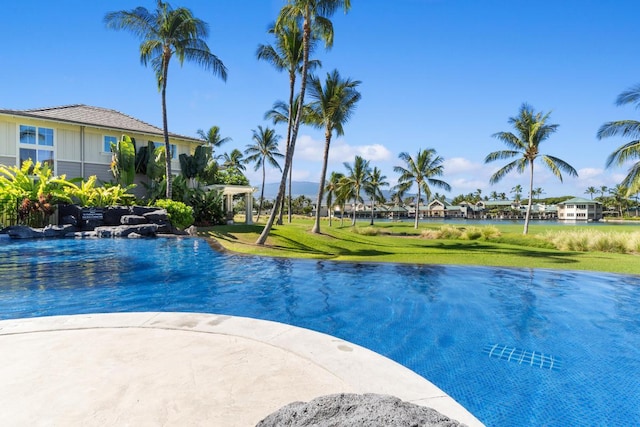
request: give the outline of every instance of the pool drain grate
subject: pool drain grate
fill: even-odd
[[[560,358],[539,352],[533,351],[497,344],[491,344],[484,347],[483,353],[488,355],[490,357],[517,363],[522,365],[526,365],[551,370],[557,370],[561,368],[562,364]]]

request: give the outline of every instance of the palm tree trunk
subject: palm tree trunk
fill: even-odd
[[[314,225],[312,229],[312,233],[319,234],[320,232],[320,220],[321,204],[322,198],[324,191],[324,185],[326,177],[327,165],[331,139],[331,132],[326,130],[325,135],[325,144],[323,156],[323,164],[321,172],[320,181],[317,198],[317,203],[316,210],[315,221]]]
[[[353,211],[352,220],[352,226],[355,226],[356,222],[356,208],[358,197],[356,197],[358,196],[354,197]]]
[[[371,205],[371,216],[370,225],[373,226],[374,224],[374,202],[372,198]]]
[[[293,106],[295,91],[295,68],[293,72],[294,73],[290,73],[290,90],[288,107],[289,111],[288,112],[287,143],[287,150],[289,150],[291,138],[292,128],[292,116]],[[293,166],[292,161],[289,169],[288,186],[288,223],[292,223],[292,172]],[[283,199],[282,209],[280,215],[280,224],[282,218],[284,207],[284,196]]]
[[[529,161],[530,169],[530,179],[529,196],[525,219],[523,234],[526,235],[528,234],[528,230],[531,211],[532,204],[533,188],[534,165],[532,160]]]
[[[166,191],[165,195],[167,199],[172,199],[172,189],[171,152],[168,131],[168,126],[166,102],[166,91],[168,67],[168,60],[163,61],[163,77],[161,94],[163,122],[163,132],[165,147],[165,163],[166,185]]]
[[[309,56],[310,38],[311,34],[310,19],[310,12],[306,12],[303,25],[303,62],[302,66],[300,94],[298,106],[298,111],[301,113],[296,115],[292,131],[290,144],[285,157],[285,162],[283,172],[275,205],[279,205],[284,195],[287,174],[291,166],[296,141],[301,119],[305,93],[306,89]],[[276,211],[274,208],[262,232],[255,243],[258,245],[264,245],[272,227],[276,216]]]
[[[415,218],[414,229],[418,229],[418,222],[419,214],[420,200],[421,194],[420,190],[420,186],[418,183],[418,187],[417,200],[416,207]]]
[[[328,224],[330,228],[332,225],[332,213],[330,208],[331,208],[332,201],[331,197],[328,196],[327,202],[328,216]]]
[[[264,192],[265,181],[266,177],[265,166],[265,161],[263,158],[262,169],[262,185],[260,198],[259,207],[257,215],[256,222],[260,221],[259,220],[262,209]],[[275,205],[273,209],[277,208],[275,207]],[[248,214],[251,215],[251,213]]]

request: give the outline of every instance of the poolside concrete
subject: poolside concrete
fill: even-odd
[[[293,401],[307,401],[322,395],[344,392],[390,394],[410,402],[430,407],[469,426],[482,426],[480,422],[460,405],[427,380],[391,360],[354,344],[323,334],[279,323],[230,316],[187,313],[116,313],[106,314],[47,317],[0,321],[0,417],[3,425],[20,426],[199,426],[253,426],[268,414]]]

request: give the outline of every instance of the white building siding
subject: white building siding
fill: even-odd
[[[15,161],[17,142],[16,125],[15,123],[0,121],[0,156],[9,156],[13,157],[12,165],[15,165]]]
[[[81,161],[81,142],[79,130],[62,129],[58,129],[56,135],[56,139],[57,157],[58,161]]]

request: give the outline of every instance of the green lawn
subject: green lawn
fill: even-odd
[[[597,271],[633,274],[640,274],[640,260],[638,255],[590,251],[585,252],[562,251],[554,249],[550,243],[540,237],[549,231],[555,233],[573,228],[550,225],[531,225],[528,236],[522,236],[522,225],[512,223],[497,226],[501,233],[499,238],[488,240],[462,240],[428,239],[420,237],[422,230],[429,229],[438,230],[443,224],[421,223],[419,229],[415,230],[412,222],[380,223],[370,228],[368,221],[358,222],[355,232],[347,220],[342,227],[339,221],[334,221],[331,228],[325,220],[322,225],[322,234],[316,235],[310,232],[312,220],[296,218],[292,223],[274,227],[264,247],[253,244],[262,230],[264,224],[220,226],[199,229],[200,235],[213,238],[228,250],[240,253],[266,256],[325,259],[342,261],[475,265],[490,266],[523,267]],[[600,225],[595,227],[579,226],[588,229],[617,233],[636,231],[640,228]],[[463,229],[463,225],[450,224]]]

